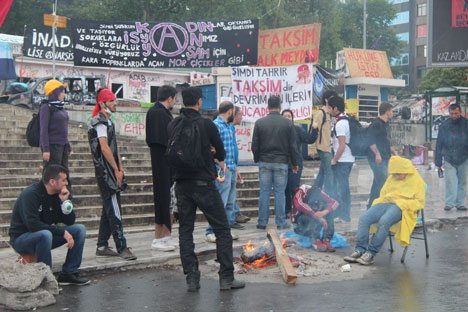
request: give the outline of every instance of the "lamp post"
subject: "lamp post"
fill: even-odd
[[[366,0],[363,0],[363,49],[366,49],[366,25],[367,19],[366,4]]]
[[[52,48],[53,56],[52,61],[53,59],[52,74],[54,80],[56,76],[55,73],[55,61],[56,43],[56,38],[55,40],[56,33],[57,21],[56,14],[57,0],[54,0],[53,9],[54,22],[52,28],[52,36],[53,44]]]

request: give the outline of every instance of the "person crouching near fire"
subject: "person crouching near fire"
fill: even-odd
[[[390,230],[395,233],[395,238],[400,245],[405,246],[409,245],[410,236],[417,222],[417,211],[423,209],[425,204],[425,183],[410,160],[402,158],[398,156],[392,156],[389,162],[389,175],[380,193],[380,197],[374,200],[373,204],[367,211],[363,213],[359,219],[355,251],[350,255],[344,258],[345,261],[354,263],[355,262],[365,265],[369,265],[374,262],[374,258],[381,248]],[[369,231],[375,232],[375,235],[369,244]],[[377,231],[372,231],[371,225],[377,223]]]
[[[301,235],[309,237],[315,250],[322,252],[334,252],[335,248],[329,243],[334,234],[334,212],[339,205],[338,201],[334,200],[319,188],[314,186],[301,185],[296,191],[293,201],[293,207],[292,218],[295,232]],[[322,241],[320,238],[320,233],[322,226],[324,230]]]

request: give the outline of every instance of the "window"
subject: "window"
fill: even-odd
[[[404,74],[397,77],[399,79],[405,80],[405,85],[408,85],[409,83],[409,76],[408,74]]]
[[[416,47],[416,56],[419,57],[427,57],[427,45],[421,45]]]
[[[409,62],[409,56],[407,52],[406,54],[402,54],[401,57],[401,65],[407,65]]]
[[[399,57],[392,57],[390,61],[390,65],[392,66],[396,66],[401,65],[401,58]]]
[[[424,77],[427,73],[427,68],[424,66],[422,66],[417,68],[417,78],[420,79],[424,78]]]
[[[417,25],[417,37],[420,38],[427,37],[427,25]]]
[[[417,16],[426,16],[427,14],[427,5],[426,3],[422,3],[417,5]]]
[[[405,33],[401,33],[397,34],[397,38],[400,40],[407,42],[409,42],[409,33],[407,32]]]
[[[424,45],[424,57],[427,57],[427,45]]]
[[[378,116],[378,96],[369,96],[359,95],[359,120],[364,121],[370,121],[374,118]]]
[[[395,4],[408,2],[410,0],[388,0],[389,3]]]
[[[405,12],[401,12],[397,13],[395,19],[391,21],[390,25],[394,25],[399,24],[409,23],[409,11],[403,11]]]
[[[112,91],[116,96],[116,98],[122,98],[124,97],[123,90],[123,84],[113,83],[112,82],[111,89],[112,87]]]

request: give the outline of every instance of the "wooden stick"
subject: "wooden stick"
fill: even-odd
[[[275,248],[276,259],[282,273],[284,281],[288,284],[295,284],[297,279],[297,275],[290,261],[290,259],[287,253],[284,249],[275,229],[268,229],[267,232],[267,236],[272,242]]]

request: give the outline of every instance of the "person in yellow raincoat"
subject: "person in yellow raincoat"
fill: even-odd
[[[405,246],[409,245],[410,236],[417,222],[417,211],[425,207],[425,183],[410,160],[402,158],[398,156],[392,156],[389,162],[389,177],[380,192],[380,197],[374,200],[373,206],[359,217],[356,248],[354,252],[343,259],[348,262],[356,262],[364,265],[368,265],[373,263],[375,255],[378,253],[386,239],[390,230],[395,231],[395,238],[401,246]],[[371,226],[377,222],[377,229],[373,238],[369,244],[369,233]]]

